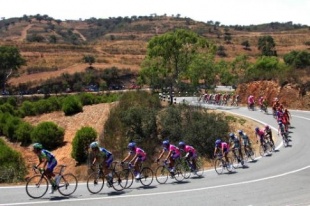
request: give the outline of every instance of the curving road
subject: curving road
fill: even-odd
[[[243,168],[236,169],[236,173],[217,175],[213,169],[206,172],[203,178],[193,178],[178,184],[171,179],[165,185],[160,185],[154,180],[151,187],[145,188],[140,185],[135,183],[132,189],[125,190],[122,192],[116,192],[110,188],[105,187],[100,194],[92,195],[87,191],[85,183],[80,183],[76,192],[70,197],[63,197],[57,192],[52,195],[46,194],[43,198],[36,200],[29,198],[25,191],[25,186],[7,187],[0,187],[0,206],[5,205],[82,205],[90,204],[93,205],[124,205],[128,206],[157,205],[230,205],[235,206],[282,205],[299,206],[310,205],[310,136],[309,132],[310,122],[310,112],[300,111],[291,111],[292,117],[291,126],[291,147],[284,148],[278,138],[277,147],[278,151],[269,156],[258,158],[256,162],[248,162],[248,168]],[[258,121],[268,124],[275,128],[277,127],[276,122],[271,115],[266,115],[258,111],[249,111],[245,108],[219,108],[235,114],[251,117]],[[189,98],[185,100],[191,104],[197,104],[193,99]],[[185,98],[178,98],[177,101],[181,101]]]

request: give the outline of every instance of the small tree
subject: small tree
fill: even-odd
[[[83,111],[83,107],[81,102],[77,97],[73,96],[69,96],[65,98],[62,107],[63,112],[64,110],[65,115],[72,115]]]
[[[270,36],[263,36],[259,38],[258,43],[258,48],[263,56],[277,56],[277,53],[275,49],[276,43],[275,45],[274,39]]]
[[[0,88],[2,88],[4,92],[5,88],[5,84],[7,80],[14,70],[16,70],[26,63],[24,62],[27,62],[23,59],[19,51],[16,47],[6,46],[0,46],[0,81],[1,83]]]
[[[97,136],[97,134],[96,130],[90,127],[83,127],[79,130],[78,130],[73,140],[72,145],[72,149],[71,156],[79,163],[83,163],[87,160],[88,154],[88,148],[90,143],[96,140]]]
[[[244,48],[246,50],[250,50],[250,44],[248,40],[246,40],[241,43],[241,44]]]
[[[94,56],[90,55],[85,55],[83,58],[83,60],[84,62],[89,64],[89,68],[91,68],[93,63],[95,63],[96,60]]]

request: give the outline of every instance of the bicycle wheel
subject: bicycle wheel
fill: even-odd
[[[112,182],[113,180],[112,187],[117,191],[122,191],[125,187],[126,189],[127,183],[127,173],[123,170],[117,172],[115,171],[112,172],[113,176]]]
[[[176,163],[175,167],[174,178],[179,182],[184,180],[184,176],[185,170],[183,166],[181,165],[183,164],[177,163]]]
[[[184,161],[184,163],[182,163],[184,168],[184,172],[183,175],[185,179],[186,179],[190,178],[191,174],[192,170],[191,172],[191,167],[188,165],[191,163]]]
[[[59,183],[58,188],[59,193],[65,196],[69,196],[75,192],[77,188],[78,183],[77,179],[73,174],[69,173],[62,175]]]
[[[259,150],[260,155],[263,156],[265,155],[265,151],[266,151],[264,146],[262,145],[260,145]]]
[[[153,181],[153,171],[148,167],[144,167],[143,169],[142,167],[141,173],[141,177],[140,181],[142,185],[147,186],[151,185],[151,184]]]
[[[251,148],[247,150],[247,157],[251,159],[253,161],[254,161],[256,157],[256,153],[254,149],[252,148]]]
[[[133,172],[129,169],[125,169],[123,170],[124,172],[125,178],[127,179],[127,183],[125,187],[126,188],[128,189],[129,188],[132,186],[134,178],[134,176]]]
[[[233,162],[232,158],[228,157],[228,164],[226,161],[226,167],[224,168],[226,168],[228,172],[233,172],[234,171],[234,167],[232,165],[232,160]]]
[[[204,173],[204,171],[203,160],[200,158],[198,158],[196,162],[196,167],[197,173],[196,171],[197,176],[202,177]]]
[[[286,147],[290,144],[289,143],[288,139],[285,134],[282,134],[282,136],[284,147]]]
[[[223,164],[223,160],[221,159],[216,159],[214,164],[215,170],[219,175],[223,173],[224,165]]]
[[[39,175],[35,175],[28,180],[26,184],[26,193],[32,198],[40,198],[45,195],[48,189],[49,184],[47,178],[43,176],[38,174]]]
[[[87,188],[90,193],[95,194],[99,193],[102,189],[104,185],[104,181],[103,174],[99,174],[98,172],[94,172],[90,174],[87,180]]]
[[[160,184],[165,184],[167,182],[168,178],[168,177],[170,174],[170,173],[166,167],[164,166],[160,166],[158,167],[157,168],[155,173],[156,181]]]

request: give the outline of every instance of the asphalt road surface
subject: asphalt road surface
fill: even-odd
[[[276,151],[269,156],[259,157],[255,161],[247,163],[247,167],[237,169],[232,173],[226,173],[219,175],[212,169],[205,171],[203,178],[191,178],[180,183],[176,183],[174,179],[169,179],[166,184],[160,185],[154,180],[150,187],[142,187],[140,183],[135,183],[131,189],[127,189],[121,192],[116,192],[111,188],[104,187],[100,193],[95,195],[89,193],[84,182],[80,182],[76,191],[71,197],[64,197],[57,192],[52,195],[46,194],[43,198],[37,199],[33,199],[28,196],[25,191],[25,186],[20,186],[0,187],[0,206],[5,205],[103,205],[124,205],[128,206],[161,205],[220,205],[243,206],[263,206],[267,205],[276,206],[282,206],[286,205],[295,206],[299,206],[310,205],[310,135],[309,131],[310,123],[310,112],[302,111],[291,111],[292,116],[290,133],[291,147],[284,148],[282,144],[281,138],[278,138]],[[271,125],[274,129],[278,128],[276,122],[272,115],[266,115],[259,111],[250,111],[246,108],[219,107],[201,104],[200,106],[213,108],[224,110],[231,113],[250,117],[262,123]],[[177,102],[181,101],[190,104],[197,105],[196,99],[178,97]]]

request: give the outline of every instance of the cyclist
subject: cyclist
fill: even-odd
[[[169,152],[168,153],[166,157],[165,161],[168,161],[169,158],[169,166],[171,174],[174,175],[175,167],[174,169],[175,162],[179,157],[180,159],[180,152],[179,148],[172,144],[170,144],[169,140],[166,140],[162,142],[163,148],[163,150],[159,156],[157,160],[157,162],[161,159],[165,152]]]
[[[261,145],[261,146],[265,148],[265,134],[264,130],[260,130],[259,127],[256,127],[255,129],[255,133],[257,140],[257,144],[259,140]]]
[[[272,137],[272,132],[271,128],[267,125],[266,124],[264,131],[265,132],[265,136],[267,139],[268,137],[271,143],[272,143],[272,147],[274,148],[275,144]]]
[[[230,133],[229,136],[230,137],[229,140],[230,145],[232,149],[233,154],[237,157],[236,152],[237,149],[239,153],[241,159],[238,158],[238,162],[241,162],[242,166],[244,164],[243,159],[243,155],[241,149],[241,143],[240,139],[236,136],[235,135],[234,133]]]
[[[184,151],[186,153],[185,155],[185,159],[187,162],[191,162],[192,164],[191,163],[192,168],[191,168],[196,175],[197,173],[197,171],[196,160],[198,156],[197,155],[196,149],[193,147],[189,145],[186,145],[185,142],[181,141],[180,143],[179,141],[179,146],[180,150]]]
[[[52,195],[57,188],[57,184],[58,186],[61,177],[59,176],[56,177],[55,180],[51,177],[54,177],[55,175],[53,172],[53,171],[57,164],[57,161],[55,157],[50,151],[43,149],[43,148],[42,144],[38,143],[34,143],[33,146],[33,152],[37,155],[39,159],[39,163],[34,167],[38,168],[43,162],[43,165],[44,173],[51,183],[52,187],[51,188],[50,195],[51,193]]]
[[[134,168],[134,172],[136,180],[141,178],[140,169],[141,162],[144,162],[146,159],[146,152],[142,149],[138,147],[137,147],[135,142],[130,142],[128,145],[129,153],[121,163],[122,164],[126,161],[131,157],[133,157],[132,158],[129,163],[130,164],[132,164],[133,162]]]
[[[241,130],[238,130],[238,133],[241,140],[242,138],[243,146],[244,146],[244,150],[248,150],[246,149],[252,150],[251,145],[251,144],[250,140],[246,133]]]
[[[255,99],[253,95],[251,95],[249,96],[247,102],[248,100],[248,108],[254,110]]]
[[[113,156],[111,152],[104,148],[99,146],[98,142],[95,141],[90,144],[90,147],[94,156],[94,158],[92,162],[92,166],[94,166],[97,162],[99,165],[99,166],[103,168],[103,171],[106,178],[110,186],[112,185],[112,173],[108,171],[113,161]]]
[[[222,143],[221,139],[217,139],[215,142],[214,156],[215,156],[220,153],[225,159],[226,162],[229,163],[228,157],[227,157],[229,150],[229,145],[225,142],[223,141]]]

